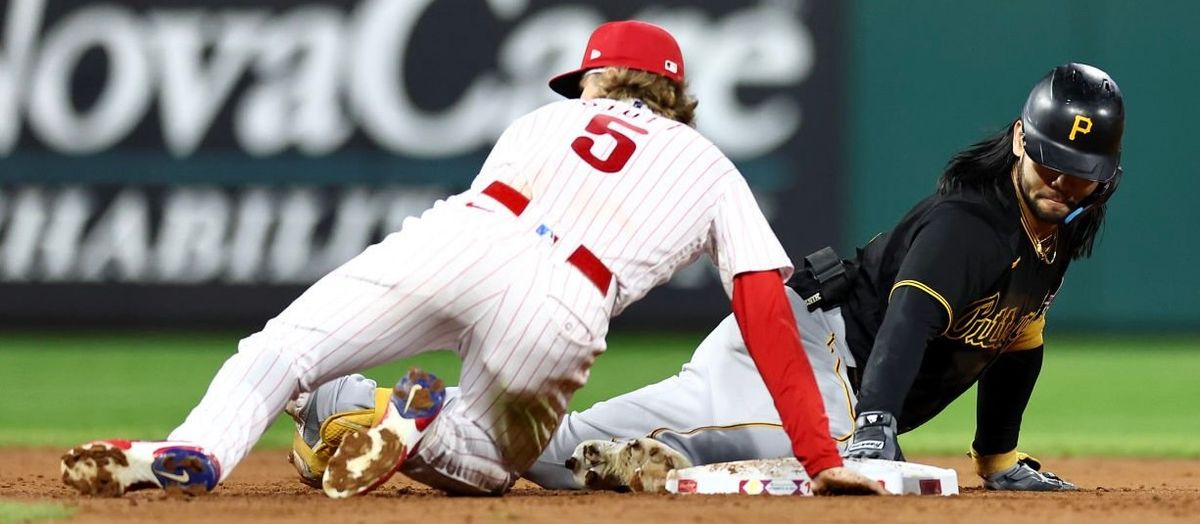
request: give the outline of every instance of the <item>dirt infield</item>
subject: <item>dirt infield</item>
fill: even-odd
[[[481,522],[560,523],[681,521],[686,522],[901,522],[1011,522],[1017,519],[1042,523],[1071,522],[1200,522],[1200,460],[1177,461],[1126,459],[1049,459],[1054,470],[1084,488],[1076,493],[1029,494],[983,492],[964,458],[927,458],[921,462],[957,468],[964,493],[957,497],[828,498],[721,496],[672,496],[544,491],[524,482],[505,498],[451,498],[397,479],[370,496],[339,502],[296,482],[282,451],[255,452],[220,489],[207,496],[189,500],[166,499],[160,492],[138,492],[119,499],[84,499],[60,483],[57,462],[61,450],[0,448],[0,500],[56,502],[79,507],[72,523],[202,522],[247,523],[278,522],[337,522],[373,524],[381,522]]]

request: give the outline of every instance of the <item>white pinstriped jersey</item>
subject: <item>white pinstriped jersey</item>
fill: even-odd
[[[790,276],[792,265],[757,204],[743,176],[716,146],[689,126],[658,115],[636,103],[600,99],[588,101],[566,100],[549,104],[515,121],[501,136],[471,187],[477,192],[495,180],[504,182],[532,199],[526,213],[551,229],[568,249],[581,244],[595,253],[616,276],[617,292],[614,316],[705,252],[715,261],[727,295],[731,293],[733,276],[742,272],[781,269],[784,281]]]
[[[573,392],[586,382],[592,362],[604,351],[609,319],[705,251],[715,260],[728,293],[736,273],[783,268],[787,278],[792,267],[737,169],[717,148],[691,128],[622,102],[569,100],[549,105],[519,119],[502,135],[470,191],[451,197],[318,281],[259,332],[241,341],[238,354],[225,363],[201,402],[169,438],[198,445],[216,455],[228,475],[291,397],[338,376],[435,349],[454,348],[463,360],[460,401],[446,406],[421,437],[417,450],[405,460],[404,474],[426,484],[459,493],[500,494],[538,458],[566,411]],[[567,257],[583,244],[614,273],[616,282],[604,296],[593,292],[598,285]],[[481,192],[498,180],[531,199],[519,213]]]

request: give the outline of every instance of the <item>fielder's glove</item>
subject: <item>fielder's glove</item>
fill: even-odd
[[[897,423],[895,418],[891,413],[883,411],[868,411],[859,414],[856,421],[856,428],[850,444],[843,454],[845,458],[872,459],[880,459],[898,461],[904,461],[905,459],[897,441]]]
[[[302,482],[318,489],[322,488],[322,480],[329,461],[340,445],[345,436],[353,432],[366,431],[378,423],[384,415],[392,393],[391,388],[377,388],[375,381],[356,374],[332,380],[311,393],[302,394],[297,400],[289,402],[285,410],[296,423],[292,449],[287,459],[296,468]]]
[[[1062,479],[1053,473],[1041,471],[1041,461],[1024,453],[1015,451],[994,455],[981,455],[972,449],[969,454],[975,461],[976,471],[984,481],[984,487],[989,490],[1032,491],[1072,491],[1078,489],[1076,485]]]

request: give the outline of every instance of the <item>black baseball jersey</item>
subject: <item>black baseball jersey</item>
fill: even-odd
[[[1032,369],[1033,378],[1005,381],[1026,384],[1010,394],[1021,401],[1015,415],[1017,426],[1040,365],[1044,315],[1060,285],[1069,263],[1069,255],[1052,256],[1057,239],[1048,242],[1041,257],[1034,248],[1035,236],[1023,221],[1016,189],[998,194],[992,191],[967,188],[948,194],[935,194],[918,203],[891,231],[879,235],[863,248],[850,268],[852,287],[841,306],[847,329],[847,342],[857,362],[860,379],[858,411],[885,410],[897,414],[901,431],[911,430],[929,420],[969,388],[1006,352],[1037,349],[1036,369]],[[1015,446],[1015,427],[1010,438]]]

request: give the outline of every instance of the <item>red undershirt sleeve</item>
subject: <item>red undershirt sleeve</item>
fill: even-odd
[[[732,308],[747,349],[771,395],[786,432],[791,440],[793,451],[811,477],[826,469],[843,465],[835,444],[829,433],[829,423],[811,366],[805,354],[790,304],[786,296],[778,270],[739,273],[733,280]]]

